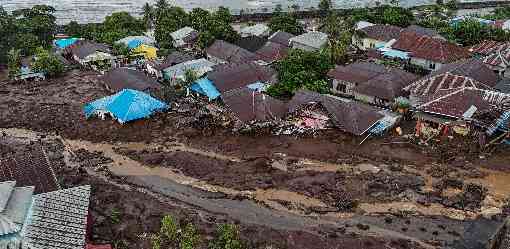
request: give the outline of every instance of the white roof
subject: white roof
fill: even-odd
[[[248,26],[241,29],[240,32],[243,35],[248,35],[261,36],[268,31],[269,31],[269,27],[267,25],[263,24],[255,24],[257,25]]]
[[[191,33],[195,31],[196,33],[196,30],[190,27],[184,27],[170,34],[173,39],[176,40],[181,40],[183,39]]]
[[[358,30],[368,27],[376,25],[375,24],[365,21],[360,21],[355,24],[355,29]]]
[[[117,43],[123,43],[126,45],[127,45],[133,40],[138,40],[142,42],[142,44],[150,45],[154,45],[156,42],[154,39],[147,36],[129,36],[114,42]]]
[[[328,42],[328,35],[324,33],[320,32],[313,31],[313,32],[304,33],[304,34],[291,38],[290,41],[292,43],[297,43],[305,45],[311,47],[319,49],[323,46]]]
[[[178,64],[163,70],[164,72],[173,77],[178,78],[183,78],[187,70],[194,70],[197,74],[201,75],[207,72],[212,71],[212,67],[216,65],[216,64],[206,59],[202,58],[201,59],[193,60]]]

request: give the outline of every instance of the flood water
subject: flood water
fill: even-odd
[[[72,20],[75,20],[82,23],[93,22],[100,22],[108,15],[114,12],[123,11],[127,11],[135,15],[140,15],[142,7],[145,3],[155,4],[156,0],[0,0],[0,3],[6,10],[11,11],[15,9],[31,7],[36,4],[42,4],[51,5],[57,9],[56,15],[60,24],[65,24]],[[224,6],[230,8],[233,13],[238,13],[242,9],[245,13],[260,12],[271,12],[279,3],[284,10],[289,8],[294,5],[299,6],[300,10],[308,10],[312,8],[316,8],[320,0],[169,0],[168,2],[173,5],[180,6],[188,10],[197,7],[213,10],[220,6]],[[378,2],[383,3],[390,2],[390,0],[333,0],[334,8],[358,8],[374,6]],[[400,6],[407,7],[430,4],[436,3],[436,0],[400,0]]]

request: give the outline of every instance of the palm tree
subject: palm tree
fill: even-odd
[[[147,29],[149,30],[151,29],[154,22],[154,10],[152,6],[148,3],[146,3],[143,8],[143,20],[145,24]]]

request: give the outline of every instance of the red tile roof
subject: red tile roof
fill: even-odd
[[[488,40],[485,40],[485,41],[470,48],[469,50],[474,53],[484,55],[489,55],[499,51],[510,49],[510,42],[500,42]]]
[[[434,38],[427,36],[421,36],[413,32],[402,32],[398,40],[393,44],[392,48],[411,53],[411,56],[414,57],[428,60],[445,64],[446,63],[451,63],[465,58],[469,58],[471,55],[469,51],[457,45],[438,38]]]
[[[332,69],[327,73],[328,77],[343,81],[355,83],[357,84],[365,82],[387,71],[386,70],[385,66],[378,64],[366,62],[359,62],[357,63],[350,64],[346,66],[341,66],[337,65],[334,69]]]
[[[288,50],[290,49],[286,46],[282,45],[278,43],[271,42],[267,42],[264,46],[255,52],[257,56],[257,59],[261,60],[268,63],[272,63],[272,62],[280,60],[284,58],[288,55]]]
[[[493,66],[501,66],[507,68],[510,64],[510,47],[505,49],[507,50],[499,50],[485,57],[484,56],[483,62],[488,65]]]
[[[422,96],[433,95],[442,90],[454,89],[468,87],[483,89],[492,89],[500,80],[499,76],[477,59],[470,59],[459,62],[445,65],[440,69],[404,88],[404,89],[409,91],[416,96]]]
[[[510,95],[496,92],[467,87],[463,87],[455,90],[443,90],[438,92],[433,96],[428,98],[426,102],[418,107],[418,109],[424,112],[435,114],[458,119],[463,118],[470,118],[475,113],[468,114],[468,111],[474,107],[476,108],[476,113],[487,111],[496,107],[507,106],[510,104]]]

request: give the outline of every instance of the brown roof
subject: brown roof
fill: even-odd
[[[216,66],[213,71],[208,74],[208,79],[212,81],[215,85],[218,90],[222,93],[241,88],[258,81],[263,82],[268,82],[272,80],[276,73],[271,67],[262,66],[252,62],[248,63],[236,64],[227,64]]]
[[[399,27],[390,25],[386,25],[378,24],[379,25],[374,25],[363,28],[358,31],[362,32],[369,38],[381,41],[389,41],[393,39],[398,39],[400,34],[403,28]]]
[[[400,69],[392,68],[383,73],[371,79],[366,82],[362,83],[355,87],[354,91],[368,96],[374,96],[380,98],[380,99],[391,100],[400,96],[405,96],[403,88],[407,86],[413,82],[418,79],[418,76]]]
[[[442,39],[429,37],[430,36],[421,36],[413,32],[402,32],[399,38],[392,46],[392,48],[411,53],[411,56],[414,57],[442,63],[451,63],[465,58],[469,58],[471,55],[469,51],[461,47]]]
[[[156,89],[158,89],[162,86],[155,80],[146,76],[143,72],[126,68],[117,68],[108,72],[103,76],[103,80],[109,89],[115,92],[125,89],[130,89],[142,91],[146,91]]]
[[[246,88],[234,91],[226,95],[222,96],[224,102],[230,109],[238,119],[245,123],[253,121],[265,121],[283,118],[287,112],[287,105],[281,101],[264,94],[263,94]]]
[[[421,26],[415,25],[411,25],[407,27],[402,31],[409,32],[413,32],[421,36],[425,36],[434,37],[440,36],[438,32],[433,29],[427,28]]]
[[[354,101],[346,102],[335,97],[326,95],[322,95],[306,90],[299,90],[295,95],[289,104],[289,111],[292,112],[299,110],[301,107],[310,103],[320,103],[328,113],[334,125],[341,130],[356,135],[362,135],[379,121],[384,116],[371,107]]]
[[[74,44],[66,48],[66,53],[70,53],[75,55],[79,58],[82,59],[88,56],[97,52],[111,53],[111,50],[109,46],[105,44],[97,43],[93,41],[85,40],[79,40]]]
[[[40,146],[28,146],[19,151],[19,146],[16,153],[12,155],[8,155],[0,158],[0,182],[15,180],[19,187],[30,186],[35,186],[35,193],[44,193],[59,190],[55,174],[43,150]]]
[[[346,66],[337,66],[329,71],[327,75],[332,78],[343,81],[355,83],[357,84],[365,82],[381,74],[386,72],[385,66],[378,64],[366,62],[360,62],[356,63],[350,64]]]
[[[268,39],[271,42],[277,43],[285,46],[289,47],[291,37],[292,38],[296,36],[292,34],[282,31],[278,31],[271,35]]]
[[[206,53],[211,56],[221,59],[225,61],[237,63],[241,63],[251,61],[257,56],[255,54],[247,50],[233,44],[226,42],[222,40],[216,40],[210,47],[206,49]]]
[[[288,55],[289,47],[282,45],[278,43],[271,42],[267,42],[264,46],[255,52],[257,56],[257,59],[270,63],[280,60],[284,58]]]
[[[510,103],[510,95],[497,92],[484,90],[468,87],[464,87],[458,89],[442,90],[427,99],[423,104],[418,107],[419,110],[430,113],[458,119],[461,118],[470,118],[474,115],[468,111],[476,111],[475,113],[479,113],[491,110],[497,107],[508,106]],[[475,110],[471,107],[477,108]]]
[[[191,55],[177,51],[175,51],[166,57],[164,61],[160,64],[154,64],[155,68],[159,70],[162,70],[181,63],[188,61],[190,61],[196,59]]]
[[[245,37],[242,37],[237,40],[235,44],[236,45],[247,50],[251,52],[254,52],[264,46],[267,41],[267,39],[257,36],[249,36]]]
[[[423,96],[436,94],[441,90],[454,89],[466,87],[470,87],[482,89],[491,89],[496,86],[500,80],[499,76],[492,71],[479,60],[477,59],[470,59],[459,62],[445,65],[440,69],[404,88],[415,95],[421,95]]]

